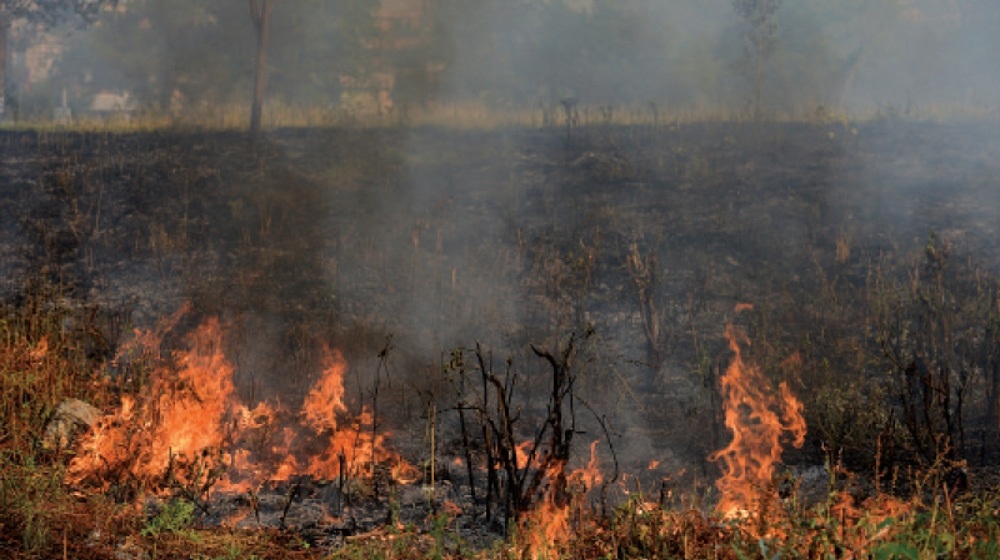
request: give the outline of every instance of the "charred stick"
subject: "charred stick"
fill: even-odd
[[[460,400],[458,410],[461,433],[463,441],[463,447],[466,463],[471,499],[474,505],[476,502],[476,495],[474,473],[470,444],[470,440],[465,415],[464,397],[465,391],[465,373],[464,364],[459,373],[460,377],[460,388],[459,386]]]
[[[347,474],[347,462],[346,457],[342,450],[338,454],[338,463],[339,467],[338,476],[338,493],[341,498],[345,497],[344,491]],[[350,497],[349,495],[346,496],[349,506],[350,504]]]
[[[256,521],[259,527],[261,525],[260,514],[259,502],[259,498],[257,490],[253,489],[248,491],[248,499],[253,513]]]
[[[483,383],[483,406],[481,412],[481,418],[485,443],[487,451],[487,474],[488,478],[486,504],[487,518],[492,516],[491,498],[503,499],[507,506],[508,516],[510,511],[509,493],[505,496],[501,496],[499,478],[496,469],[497,464],[504,461],[502,450],[503,446],[501,433],[487,411],[489,407],[489,388],[492,380],[498,393],[497,398],[498,403],[503,400],[503,387],[495,383],[495,378],[492,374],[492,368],[487,367],[481,344],[477,341],[476,348],[476,355]]]
[[[379,416],[378,415],[378,400],[381,384],[381,374],[384,370],[388,375],[387,362],[388,355],[392,348],[392,334],[386,335],[384,346],[378,353],[379,361],[376,370],[375,382],[373,390],[372,429],[372,441],[377,441]],[[371,459],[371,467],[373,475],[375,471],[376,455],[376,446],[372,446]],[[376,499],[378,497],[376,487]]]
[[[489,416],[486,411],[489,400],[489,382],[479,347],[477,348],[483,385],[482,407],[479,411],[482,433],[487,456],[486,461],[487,475],[486,512],[487,519],[492,517],[492,498],[500,498],[499,483],[495,468],[498,457],[491,429]]]
[[[281,517],[279,522],[279,526],[282,530],[286,527],[285,523],[288,512],[293,501],[298,495],[300,488],[300,483],[296,481],[292,486],[287,494]]]
[[[517,446],[513,432],[513,423],[509,408],[510,401],[505,393],[505,384],[495,375],[491,373],[485,375],[488,382],[494,386],[497,393],[496,403],[499,426],[489,418],[486,418],[497,437],[497,456],[501,462],[501,466],[507,474],[508,484],[506,500],[509,506],[513,506],[513,510],[518,512],[522,511],[522,495],[523,475],[519,477],[516,454]],[[511,509],[507,508],[509,514]]]
[[[436,477],[435,471],[436,467],[436,417],[437,413],[436,404],[432,401],[429,405],[429,415],[428,434],[430,442],[430,457],[429,461],[430,471],[430,487],[433,496],[435,487]]]

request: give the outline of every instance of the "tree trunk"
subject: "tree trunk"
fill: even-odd
[[[269,40],[270,14],[273,7],[273,0],[250,0],[251,13],[256,30],[257,38],[257,45],[254,90],[251,110],[250,129],[251,140],[256,140],[259,135],[261,127],[262,107],[266,83],[266,52]]]
[[[8,34],[10,22],[4,14],[0,13],[0,121],[6,117],[6,101],[5,97],[6,89],[6,73],[8,58]]]

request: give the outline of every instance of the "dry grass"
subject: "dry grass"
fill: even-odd
[[[843,558],[988,558],[1000,553],[1000,497],[994,493],[954,495],[946,484],[950,465],[941,462],[912,477],[909,496],[877,495],[859,503],[832,480],[827,499],[813,505],[800,504],[794,497],[778,498],[776,487],[765,490],[763,503],[740,518],[727,519],[699,508],[665,509],[636,495],[604,517],[596,513],[586,500],[574,500],[570,513],[570,538],[537,555],[516,534],[489,550],[471,550],[445,517],[429,529],[394,524],[350,539],[335,551],[312,546],[293,533],[266,529],[238,531],[222,527],[198,528],[189,508],[163,509],[157,517],[148,518],[134,505],[116,502],[104,495],[82,495],[62,483],[67,455],[44,450],[40,444],[47,417],[61,400],[70,396],[105,404],[113,398],[113,387],[94,374],[100,364],[81,355],[83,331],[65,330],[67,311],[39,303],[20,310],[5,310],[0,338],[2,454],[0,477],[0,553],[9,558],[183,558],[242,559],[479,558],[483,560],[544,557],[550,553],[562,558]]]
[[[82,495],[62,483],[68,454],[44,449],[41,443],[47,420],[60,401],[73,396],[102,407],[112,404],[120,391],[136,389],[114,386],[101,374],[102,362],[85,349],[103,345],[105,328],[92,312],[61,308],[58,290],[32,296],[21,307],[2,310],[0,324],[0,556],[14,558],[458,558],[502,559],[532,557],[515,535],[490,550],[471,550],[450,525],[431,530],[391,526],[353,538],[335,552],[308,545],[295,535],[266,530],[239,532],[223,528],[201,528],[190,519],[164,517],[159,525],[134,506],[103,495]],[[803,505],[790,498],[773,500],[766,509],[739,519],[724,519],[701,508],[666,509],[635,496],[605,517],[582,505],[571,513],[573,538],[556,546],[558,556],[569,558],[835,558],[849,556],[879,558],[987,558],[1000,556],[1000,497],[993,492],[954,496],[943,485],[943,465],[932,465],[920,474],[913,474],[902,497],[883,494],[851,502],[839,486],[831,484],[826,499],[817,504]],[[530,113],[496,116],[475,107],[452,110],[454,127],[491,127],[533,118]],[[855,240],[845,233],[835,239],[831,260],[840,268],[861,257]],[[889,322],[907,306],[883,300],[890,296],[873,289],[871,306],[882,310],[881,322]],[[213,116],[220,127],[242,128],[243,113],[235,110]],[[835,266],[829,275],[831,302],[849,299],[835,280]],[[830,399],[831,408],[843,408],[837,403],[857,404],[853,394],[835,391]],[[270,122],[276,126],[322,118],[305,113]],[[441,114],[412,115],[412,120],[446,123]],[[774,360],[783,359],[791,348],[774,343]],[[857,408],[847,408],[840,416],[857,424]],[[169,126],[176,123],[150,120],[128,126]],[[643,118],[639,108],[634,115],[618,110],[615,119]],[[846,348],[864,362],[866,349]],[[757,348],[769,348],[767,341],[761,339]],[[844,310],[831,306],[831,316]],[[884,293],[906,292],[892,287]]]
[[[272,100],[264,105],[263,122],[265,128],[298,128],[332,126],[391,127],[402,125],[427,126],[461,130],[491,130],[514,127],[564,126],[565,112],[558,103],[498,107],[478,101],[439,103],[424,106],[400,105],[379,111],[368,106],[356,107],[346,104],[332,104],[328,106],[296,105]],[[130,114],[104,116],[86,115],[75,117],[71,124],[62,124],[48,119],[5,122],[0,127],[6,130],[68,131],[83,132],[148,132],[167,129],[188,128],[203,130],[242,130],[248,128],[249,106],[241,103],[193,109],[175,115],[140,111]],[[848,132],[851,126],[867,122],[905,119],[914,121],[963,123],[1000,120],[1000,110],[990,106],[952,105],[935,104],[903,112],[894,106],[880,106],[854,111],[820,105],[805,111],[774,113],[767,116],[770,123],[806,123],[836,126]],[[579,106],[576,126],[645,126],[749,122],[752,118],[740,109],[719,105],[703,105],[676,107],[649,102],[644,104]]]

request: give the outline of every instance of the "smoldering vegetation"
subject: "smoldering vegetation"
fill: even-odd
[[[638,488],[656,489],[663,507],[712,494],[719,467],[707,458],[731,439],[721,415],[720,377],[732,359],[723,331],[733,321],[746,333],[745,359],[760,367],[770,384],[784,383],[803,403],[808,431],[803,449],[784,452],[785,467],[808,473],[824,460],[857,473],[896,473],[945,461],[975,466],[974,489],[991,483],[997,433],[997,357],[996,149],[990,125],[912,123],[886,118],[866,124],[593,124],[469,131],[424,127],[272,129],[249,167],[243,133],[186,131],[139,133],[4,132],[5,210],[20,217],[5,229],[3,295],[9,309],[35,309],[33,328],[46,332],[49,312],[60,317],[56,330],[85,333],[74,348],[127,388],[142,379],[116,357],[134,329],[148,330],[188,302],[191,310],[164,341],[164,349],[184,347],[184,335],[208,317],[219,317],[239,399],[247,403],[278,402],[295,411],[315,382],[321,344],[340,349],[347,363],[344,400],[350,414],[376,409],[378,430],[408,460],[448,480],[460,495],[467,472],[448,463],[495,452],[475,426],[488,406],[478,385],[494,376],[503,382],[512,425],[502,450],[534,440],[542,426],[551,429],[553,379],[568,391],[560,431],[571,468],[584,465],[590,442],[611,489],[601,500],[624,501]],[[464,509],[470,537],[484,506],[455,497]],[[528,516],[539,498],[524,486],[521,507]],[[901,479],[872,475],[875,482],[905,492]]]
[[[451,356],[479,345],[500,365],[509,359],[524,376],[521,406],[531,409],[547,382],[547,365],[532,355],[530,345],[557,353],[571,335],[594,331],[579,359],[578,392],[614,427],[619,459],[638,472],[653,458],[667,469],[712,473],[704,458],[726,438],[718,423],[716,379],[728,355],[722,335],[727,320],[747,323],[753,354],[777,380],[789,381],[807,403],[812,458],[823,444],[864,463],[875,438],[898,437],[900,459],[914,442],[905,427],[903,369],[930,359],[962,395],[941,410],[953,420],[920,428],[961,433],[967,456],[989,462],[993,429],[991,323],[995,313],[995,190],[990,127],[910,124],[886,121],[863,125],[753,125],[591,126],[453,133],[432,128],[275,130],[257,166],[246,168],[243,137],[230,133],[99,134],[7,133],[5,166],[24,181],[9,187],[4,206],[21,219],[10,227],[4,244],[8,302],[45,286],[58,286],[58,297],[122,314],[96,351],[111,352],[128,325],[149,328],[189,300],[201,316],[217,315],[232,324],[232,357],[239,365],[245,398],[276,392],[291,400],[303,398],[317,340],[331,340],[352,366],[349,395],[355,409],[370,403],[375,373],[388,352],[389,376],[380,398],[395,430],[413,430],[417,454],[426,406],[455,407]],[[580,418],[590,436],[605,437],[591,419]],[[749,315],[732,312],[740,302],[756,305]]]
[[[720,465],[709,459],[731,440],[721,379],[735,357],[723,333],[735,322],[746,361],[763,371],[761,392],[787,392],[801,402],[807,431],[801,448],[785,450],[778,476],[796,488],[768,487],[777,500],[825,507],[827,523],[846,522],[862,499],[920,494],[914,510],[986,491],[994,482],[1000,415],[998,210],[995,33],[1000,11],[990,2],[616,2],[317,2],[278,3],[271,14],[263,135],[249,140],[243,129],[254,80],[254,24],[243,3],[123,2],[87,30],[14,26],[6,113],[21,129],[0,132],[0,206],[5,216],[0,243],[4,327],[19,372],[44,361],[50,341],[56,357],[77,360],[87,375],[46,382],[46,391],[10,390],[32,406],[0,440],[16,442],[29,479],[42,427],[66,392],[110,410],[141,391],[149,376],[128,353],[130,340],[177,316],[155,352],[180,363],[187,335],[217,317],[240,403],[300,409],[318,380],[327,347],[344,357],[343,405],[327,412],[401,453],[430,492],[404,488],[408,522],[430,535],[441,518],[475,538],[508,536],[550,505],[580,514],[579,534],[607,529],[623,503],[637,528],[646,512],[691,508],[685,535],[711,547],[715,521],[698,513],[716,503]],[[369,470],[329,480],[281,481],[232,498],[224,507],[284,523],[290,510],[312,508],[310,545],[375,529],[400,507],[373,453]],[[141,520],[147,532],[178,503],[215,524],[224,517],[196,486],[127,479],[102,499],[128,503],[160,483],[176,497]],[[574,496],[567,488],[591,443],[604,479]],[[329,523],[322,508],[355,500],[364,522],[349,514]],[[35,520],[24,507],[3,522],[26,532]],[[41,456],[60,478],[68,456],[47,449]],[[64,98],[76,121],[50,122],[51,109]],[[53,550],[56,524],[41,524],[39,550]],[[119,99],[111,111],[94,107],[94,93]],[[47,40],[59,45],[47,65],[36,60]],[[526,443],[538,462],[520,466],[517,450]],[[967,546],[988,541],[978,524]],[[831,548],[851,540],[834,527]],[[450,500],[461,512],[435,518]]]

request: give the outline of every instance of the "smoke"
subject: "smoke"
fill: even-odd
[[[739,110],[746,101],[746,24],[736,16],[729,2],[650,1],[534,2],[457,3],[455,8],[438,8],[439,27],[450,40],[454,53],[446,70],[447,98],[482,95],[525,107],[573,96],[588,104],[660,103],[680,111],[707,108]],[[767,63],[764,96],[772,113],[801,115],[822,106],[870,113],[889,104],[931,107],[960,104],[997,105],[998,69],[988,61],[998,45],[993,29],[998,17],[996,6],[973,1],[942,4],[935,2],[808,2],[791,0],[781,3],[773,18],[777,46]]]
[[[712,352],[734,300],[762,293],[791,307],[815,305],[794,300],[791,291],[820,287],[819,273],[839,235],[856,240],[854,261],[922,238],[930,227],[979,239],[995,234],[998,199],[992,186],[995,133],[983,127],[956,143],[939,129],[896,127],[902,121],[996,114],[1000,86],[998,8],[990,1],[784,0],[774,15],[775,48],[763,64],[760,101],[764,116],[805,118],[826,128],[712,128],[706,125],[640,126],[750,116],[756,88],[746,24],[726,0],[445,0],[392,4],[394,16],[380,19],[374,2],[298,1],[277,4],[271,42],[267,112],[290,106],[317,109],[322,120],[381,110],[383,128],[321,130],[315,134],[273,130],[267,169],[228,175],[214,183],[191,171],[195,186],[217,195],[199,211],[203,236],[219,246],[177,248],[220,253],[215,265],[227,272],[210,287],[191,287],[201,301],[242,321],[243,336],[235,361],[260,391],[279,390],[316,358],[286,359],[330,336],[350,360],[356,401],[370,400],[383,349],[389,348],[390,374],[412,419],[427,400],[451,398],[455,391],[441,371],[451,352],[483,342],[500,370],[508,356],[525,377],[526,394],[544,387],[547,366],[530,355],[529,342],[552,351],[594,323],[599,335],[579,359],[580,388],[627,432],[627,455],[640,458],[656,440],[660,459],[681,451],[663,449],[665,439],[702,452],[712,367],[721,359]],[[65,83],[79,108],[99,88],[127,90],[152,114],[212,116],[249,101],[254,33],[244,3],[150,0],[111,15],[91,31],[73,34],[46,90],[21,88],[23,98],[49,95]],[[462,105],[543,117],[544,127],[451,130],[407,125],[411,116]],[[650,278],[626,265],[632,254],[659,274],[652,304],[642,290]],[[844,115],[877,118],[865,125],[847,125]],[[225,166],[245,167],[246,161],[229,153]],[[631,220],[641,210],[657,216],[652,221]],[[618,128],[616,119],[637,121],[632,129]],[[584,429],[592,435],[601,431],[591,420]],[[226,150],[224,137],[210,149]]]
[[[500,2],[441,0],[426,2],[356,0],[340,3],[305,0],[275,9],[270,48],[268,103],[274,111],[291,107],[328,116],[358,111],[391,111],[393,115],[455,103],[478,104],[488,109],[533,111],[572,97],[584,106],[659,107],[674,115],[719,116],[745,114],[754,90],[747,21],[740,19],[730,1],[660,0],[505,0]],[[1000,45],[994,30],[1000,19],[1000,8],[985,0],[964,0],[942,4],[933,0],[831,1],[784,0],[766,23],[776,42],[763,67],[762,107],[772,115],[801,117],[840,111],[861,118],[889,112],[928,119],[996,111],[1000,73],[991,57]],[[92,94],[102,90],[129,91],[143,108],[156,113],[205,114],[248,101],[253,73],[253,29],[243,4],[146,0],[128,3],[85,31],[57,28],[42,36],[15,24],[11,93],[26,111],[46,114],[66,86],[75,109],[84,108]]]

